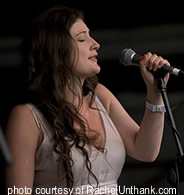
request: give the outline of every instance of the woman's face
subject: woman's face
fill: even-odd
[[[79,55],[76,58],[74,63],[75,71],[80,78],[84,80],[89,77],[91,77],[95,75],[100,72],[100,68],[97,62],[98,61],[97,58],[98,55],[97,50],[99,49],[100,45],[90,36],[88,27],[86,25],[83,21],[84,20],[79,19],[73,24],[70,30],[71,35],[76,43],[77,45],[77,49],[76,53]]]

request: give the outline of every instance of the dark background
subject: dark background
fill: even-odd
[[[54,1],[23,1],[7,2],[1,3],[0,10],[0,89],[1,93],[0,110],[0,124],[4,127],[8,113],[12,106],[23,101],[24,93],[24,80],[23,69],[24,65],[21,62],[20,44],[24,34],[30,23],[33,18],[46,9],[58,4],[79,8],[84,12],[86,22],[91,31],[91,35],[102,45],[99,51],[99,63],[102,69],[99,75],[100,81],[114,93],[133,118],[140,124],[144,111],[146,96],[146,89],[138,67],[125,67],[119,63],[118,57],[121,50],[125,48],[132,48],[138,53],[143,54],[150,51],[166,58],[174,66],[184,70],[183,58],[184,54],[184,26],[183,5],[175,2],[165,4],[154,1],[148,1],[143,3],[128,1],[68,1]],[[158,189],[160,187],[164,188],[169,186],[166,180],[166,176],[168,171],[173,165],[177,151],[175,145],[170,127],[166,124],[164,132],[164,137],[161,149],[160,155],[154,163],[143,163],[127,157],[126,163],[121,175],[119,182],[121,186],[125,185],[127,187],[133,186],[140,187],[147,187],[154,186]],[[168,95],[172,106],[184,100],[184,78],[180,77],[171,76],[168,85]],[[182,137],[184,137],[184,124],[183,120],[184,106],[181,106],[173,112],[177,125]],[[182,182],[181,189],[181,194],[184,193],[184,186]]]

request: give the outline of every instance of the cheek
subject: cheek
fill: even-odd
[[[88,55],[89,55],[87,51],[88,50],[83,47],[78,47],[78,53],[77,57],[78,55],[76,62],[75,60],[76,64],[76,65],[81,66],[85,64],[86,64],[86,63],[88,60]]]
[[[77,67],[79,63],[80,57],[79,53],[79,49],[77,45],[78,44],[75,44],[71,53],[71,63],[74,69],[74,71]]]
[[[91,64],[92,64],[89,60],[90,50],[89,52],[89,47],[84,44],[78,44],[77,46],[77,50],[74,62],[74,71],[80,76],[85,77],[89,76],[89,73],[90,75],[92,71],[93,71],[95,70],[91,70]],[[95,67],[94,65],[93,68]]]

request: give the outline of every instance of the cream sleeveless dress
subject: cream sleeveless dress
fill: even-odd
[[[95,102],[99,110],[103,123],[105,130],[106,139],[105,144],[105,148],[104,152],[102,152],[90,145],[85,146],[89,153],[89,158],[92,164],[92,171],[98,179],[99,184],[97,187],[96,181],[93,177],[89,175],[85,164],[85,160],[80,150],[78,150],[74,145],[71,150],[72,158],[74,162],[72,169],[74,177],[74,188],[69,190],[66,186],[65,175],[65,170],[61,161],[63,160],[57,161],[58,155],[54,150],[54,133],[53,129],[47,121],[43,114],[32,104],[25,104],[30,108],[32,112],[36,122],[43,137],[43,140],[41,144],[36,153],[35,160],[35,171],[33,189],[32,195],[43,194],[48,194],[52,195],[59,194],[82,194],[86,195],[95,194],[118,194],[117,181],[121,173],[121,171],[125,161],[125,150],[123,142],[116,128],[101,102],[96,95]]]

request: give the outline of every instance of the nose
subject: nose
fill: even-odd
[[[94,50],[98,50],[100,48],[100,44],[95,40],[92,38],[91,37],[92,42],[91,49]]]

